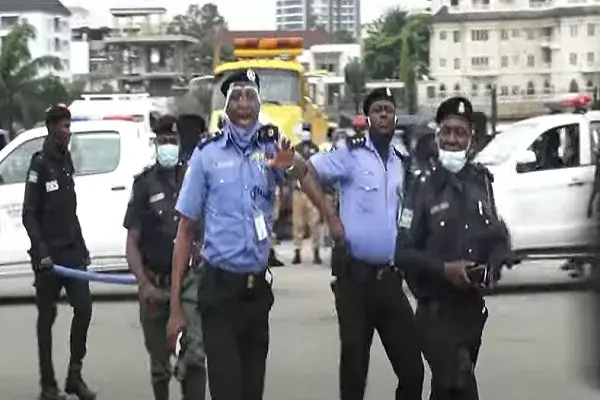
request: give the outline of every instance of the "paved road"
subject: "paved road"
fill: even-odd
[[[582,349],[575,344],[581,337],[583,294],[569,293],[497,296],[489,299],[490,318],[487,328],[478,372],[483,400],[516,400],[529,399],[562,400],[566,399],[583,400],[599,398],[584,387],[579,376],[584,364],[580,355]],[[332,400],[336,398],[338,345],[337,331],[331,296],[328,286],[329,272],[323,267],[301,266],[297,268],[278,268],[275,273],[276,302],[272,313],[272,342],[268,368],[266,400]],[[91,384],[101,391],[101,399],[118,400],[150,399],[147,361],[142,342],[135,303],[130,302],[97,303],[90,334],[88,358],[85,372]],[[2,355],[0,382],[3,400],[27,400],[35,398],[37,387],[36,352],[34,343],[35,309],[30,305],[0,307]],[[395,380],[377,339],[373,351],[368,399],[392,399]],[[55,332],[55,359],[58,375],[63,378],[66,359],[70,313],[67,306],[61,306]]]

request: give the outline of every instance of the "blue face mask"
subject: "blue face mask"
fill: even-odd
[[[467,154],[466,150],[460,151],[451,151],[439,149],[439,160],[443,167],[449,171],[453,173],[458,173],[465,165],[467,161]]]
[[[179,146],[172,144],[163,144],[157,146],[157,162],[163,167],[168,168],[172,168],[176,166],[179,160]]]

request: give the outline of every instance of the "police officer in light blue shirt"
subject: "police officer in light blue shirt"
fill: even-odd
[[[273,302],[271,284],[266,274],[272,226],[271,213],[274,205],[275,185],[285,177],[283,168],[292,165],[293,153],[289,142],[284,140],[279,144],[277,127],[270,125],[262,126],[258,119],[260,109],[259,78],[251,69],[232,73],[222,84],[221,90],[225,99],[225,121],[222,131],[201,143],[193,153],[176,208],[181,216],[175,247],[173,264],[172,299],[180,299],[180,285],[189,257],[197,221],[203,219],[205,228],[202,254],[204,271],[199,288],[199,308],[201,313],[208,367],[210,393],[213,400],[260,400],[263,396],[265,368],[269,344],[269,312]],[[168,331],[171,348],[183,324],[181,303],[173,300]]]
[[[354,135],[333,152],[322,152],[313,156],[304,168],[296,161],[294,175],[301,176],[301,185],[308,195],[321,209],[327,220],[335,243],[332,259],[332,271],[335,277],[332,286],[338,318],[341,344],[340,377],[341,400],[360,400],[364,397],[369,361],[370,348],[375,329],[379,335],[399,382],[396,392],[396,400],[420,400],[422,392],[423,368],[413,313],[402,286],[402,276],[393,263],[397,228],[396,220],[402,201],[403,185],[406,180],[405,156],[395,151],[391,143],[395,127],[395,101],[390,89],[373,90],[364,101],[364,112],[367,117],[368,133]],[[317,182],[339,182],[339,215],[324,198]]]

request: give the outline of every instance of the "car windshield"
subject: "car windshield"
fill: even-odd
[[[298,73],[293,71],[281,69],[257,69],[260,85],[260,96],[263,104],[287,105],[296,105],[301,102],[300,81],[300,77]],[[224,107],[225,99],[220,90],[222,82],[229,76],[238,71],[232,70],[216,76],[211,105],[213,110],[222,110]]]
[[[475,157],[475,161],[485,165],[498,165],[503,163],[507,160],[517,151],[519,146],[523,141],[524,136],[533,139],[531,136],[538,134],[538,123],[528,122],[514,124],[506,128],[503,132],[499,134]]]

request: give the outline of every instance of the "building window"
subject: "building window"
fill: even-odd
[[[569,63],[570,65],[575,66],[577,65],[577,54],[575,53],[570,53],[569,58]]]
[[[501,32],[501,40],[505,41],[509,39],[509,35],[508,30],[504,29],[502,29]]]
[[[548,94],[551,93],[551,85],[549,81],[547,80],[544,81],[543,90],[544,94]]]
[[[527,39],[530,40],[534,40],[535,38],[535,31],[532,29],[527,29],[526,31]]]
[[[461,38],[460,31],[453,31],[453,39],[454,43],[459,43]]]
[[[473,96],[477,96],[478,94],[479,88],[477,83],[473,83],[471,86],[471,95]]]
[[[586,86],[588,90],[593,89],[594,85],[595,84],[591,81],[593,80],[588,80],[586,84]]]
[[[16,16],[3,16],[1,17],[0,18],[0,28],[5,29],[9,29],[11,28],[18,23],[20,17]]]
[[[454,91],[456,94],[460,94],[461,92],[461,87],[459,83],[456,83],[454,86]]]
[[[570,36],[573,37],[577,37],[578,33],[578,26],[576,25],[571,25],[570,28]]]
[[[509,59],[508,56],[502,56],[501,59],[501,67],[504,68],[508,67],[508,63]]]
[[[579,91],[579,86],[576,80],[574,78],[570,83],[569,88],[569,92],[572,93],[578,93]]]
[[[528,55],[527,58],[527,66],[530,67],[534,67],[535,65],[535,59],[534,55]]]
[[[509,94],[509,87],[507,86],[501,86],[500,91],[500,96],[508,96]]]
[[[595,24],[591,24],[591,23],[587,25],[587,32],[588,36],[594,36],[595,34]]]
[[[512,29],[512,37],[514,38],[518,38],[519,36],[519,30],[517,29]]]
[[[535,93],[535,87],[533,82],[531,81],[529,81],[527,85],[527,89],[526,91],[527,95],[534,95]]]
[[[487,57],[472,57],[471,59],[471,63],[472,67],[479,68],[484,68],[489,66],[489,58]]]
[[[427,95],[428,99],[434,99],[436,95],[435,91],[435,87],[433,86],[428,86],[427,89]]]
[[[440,84],[439,91],[439,96],[442,98],[446,97],[446,88],[444,84]]]
[[[56,52],[60,52],[61,50],[61,43],[59,39],[58,38],[54,38],[54,51]]]
[[[473,30],[472,29],[471,34],[472,41],[488,41],[489,39],[489,31],[487,30]]]
[[[54,32],[58,32],[57,33],[62,31],[62,25],[61,21],[59,17],[55,17],[53,20],[53,26]]]
[[[594,53],[592,52],[588,52],[586,58],[588,65],[593,65],[595,60]]]
[[[511,94],[514,95],[519,95],[520,91],[520,87],[518,86],[512,86],[511,89]]]
[[[455,7],[459,5],[459,0],[450,0],[450,2],[451,6]]]
[[[444,40],[446,40],[447,36],[447,32],[442,30],[442,31],[439,32],[439,39],[443,41]]]
[[[442,58],[439,61],[439,65],[441,68],[445,68],[446,66],[446,59]]]
[[[455,70],[459,70],[461,66],[460,64],[460,60],[459,58],[455,58],[453,61],[453,65]]]

